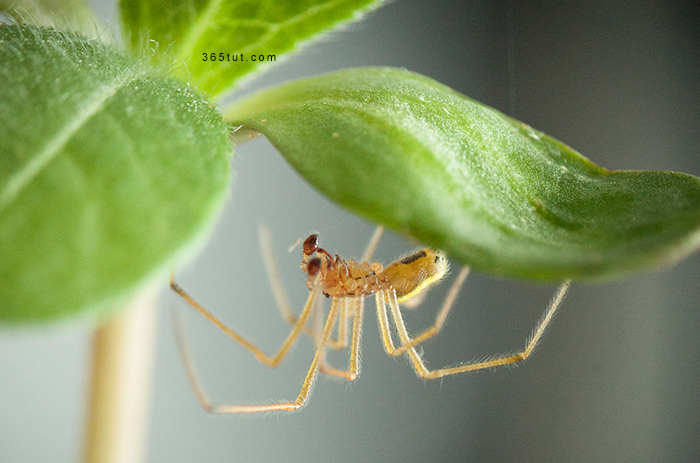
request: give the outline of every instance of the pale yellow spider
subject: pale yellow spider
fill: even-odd
[[[283,316],[294,327],[275,356],[270,356],[235,332],[190,297],[171,277],[170,285],[180,296],[207,319],[249,351],[263,364],[274,368],[283,360],[302,331],[311,336],[316,345],[314,357],[296,401],[258,405],[215,405],[210,402],[198,378],[185,338],[181,324],[176,324],[176,335],[179,351],[190,383],[203,409],[213,413],[247,413],[297,410],[307,403],[310,389],[319,371],[350,380],[356,379],[359,371],[359,348],[365,297],[374,294],[381,334],[385,350],[391,356],[407,354],[418,376],[429,379],[513,363],[526,359],[532,352],[561,302],[570,283],[566,281],[559,288],[522,352],[486,361],[466,363],[453,367],[429,371],[414,347],[438,333],[443,325],[469,272],[469,266],[462,267],[450,289],[433,325],[414,338],[410,338],[402,317],[400,303],[414,303],[424,289],[444,276],[448,269],[448,263],[441,251],[425,248],[384,268],[380,263],[368,263],[383,231],[378,227],[360,263],[333,256],[318,246],[318,235],[310,235],[303,244],[301,269],[308,275],[307,285],[311,292],[300,316],[296,317],[292,312],[283,289],[273,254],[269,232],[265,227],[259,231],[263,257],[276,302]],[[349,370],[338,370],[325,363],[325,348],[347,349],[347,321],[353,319]],[[331,306],[322,331],[314,330],[307,326],[312,313],[322,314],[316,307],[321,294],[331,299]],[[390,332],[387,310],[387,303],[400,339],[400,345],[396,348]],[[337,339],[330,338],[337,321]]]

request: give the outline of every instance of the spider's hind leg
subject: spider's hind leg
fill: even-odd
[[[515,363],[524,360],[529,357],[538,343],[562,301],[570,284],[569,279],[560,286],[542,318],[534,330],[523,351],[513,355],[501,357],[486,361],[465,363],[456,367],[433,370],[428,370],[423,360],[412,345],[413,341],[408,334],[394,291],[386,293],[386,298],[377,298],[378,310],[382,334],[387,352],[394,347],[389,333],[385,303],[389,304],[394,322],[403,345],[412,346],[405,349],[405,352],[409,357],[418,375],[423,378],[430,379],[438,378],[459,373]]]

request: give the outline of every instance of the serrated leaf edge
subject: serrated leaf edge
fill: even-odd
[[[205,31],[209,28],[212,18],[218,13],[223,0],[214,0],[207,7],[196,22],[195,26],[190,29],[191,30],[178,53],[179,60],[186,61],[187,56],[191,55],[196,44]],[[267,32],[257,41],[248,45],[240,50],[240,52],[247,52],[266,43],[281,29],[287,25],[302,21],[308,17],[326,9],[332,8],[345,0],[336,0],[320,5],[316,5],[297,15],[287,19],[280,23],[261,22],[270,26]],[[254,22],[246,20],[245,22]]]

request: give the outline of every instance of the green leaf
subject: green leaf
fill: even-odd
[[[335,26],[359,19],[361,13],[378,5],[378,0],[270,0],[266,1],[226,0],[203,0],[197,1],[181,0],[165,2],[153,0],[121,0],[120,4],[123,23],[129,28],[131,48],[140,49],[144,36],[157,42],[156,54],[174,53],[176,65],[184,65],[180,70],[190,73],[197,87],[214,96],[222,94],[230,89],[240,78],[273,62],[268,60],[268,55],[273,56],[275,61],[280,60],[283,53],[293,50],[299,43]],[[211,61],[211,54],[216,55],[217,61]],[[264,62],[258,59],[264,55]]]
[[[423,76],[397,69],[360,68],[347,70],[284,85],[253,96],[226,110],[225,118],[235,125],[243,125],[237,133],[245,138],[247,130],[264,134],[309,182],[338,203],[399,232],[446,251],[454,259],[492,274],[540,280],[585,279],[604,280],[674,262],[700,246],[700,179],[686,174],[661,171],[608,171],[596,165],[562,143],[550,137]]]
[[[139,286],[169,270],[176,256],[185,253],[209,228],[227,193],[231,149],[227,130],[221,116],[187,86],[164,79],[100,43],[50,29],[4,25],[0,29],[0,192],[0,320],[13,322],[61,318],[87,310],[101,312],[127,297]]]

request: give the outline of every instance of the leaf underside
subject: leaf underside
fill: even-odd
[[[229,133],[220,115],[189,87],[162,78],[104,45],[56,30],[24,26],[0,26],[0,189],[0,321],[26,321],[61,318],[75,313],[100,313],[135,290],[137,286],[162,273],[208,229],[228,192],[230,148]]]
[[[388,68],[357,68],[294,82],[255,95],[226,110],[225,118],[239,129],[237,133],[245,138],[246,132],[263,133],[304,178],[336,202],[396,231],[447,252],[452,259],[496,275],[539,280],[610,280],[630,273],[669,264],[694,251],[700,244],[700,180],[692,175],[663,171],[609,171],[597,166],[561,142],[423,76],[403,70]]]

